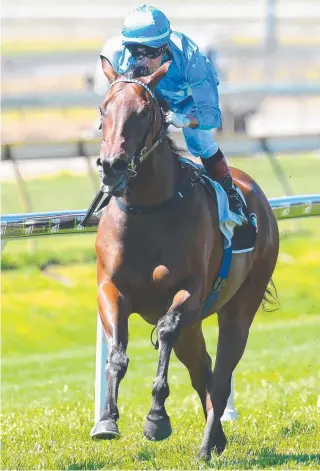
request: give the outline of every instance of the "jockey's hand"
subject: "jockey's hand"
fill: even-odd
[[[166,122],[178,128],[182,128],[189,127],[191,120],[185,116],[187,115],[182,114],[178,114],[174,112],[170,111],[166,114]]]

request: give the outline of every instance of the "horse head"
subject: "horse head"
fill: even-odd
[[[123,195],[126,191],[129,177],[134,176],[139,165],[153,150],[158,144],[164,140],[166,129],[161,110],[153,90],[168,71],[171,62],[165,63],[151,75],[132,79],[116,73],[108,59],[102,59],[103,70],[110,83],[110,89],[100,107],[102,122],[102,132],[103,140],[101,146],[100,156],[97,163],[103,167],[103,182],[108,188],[108,192],[117,196]]]

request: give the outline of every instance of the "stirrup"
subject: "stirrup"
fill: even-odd
[[[243,203],[235,187],[233,187],[232,192],[230,191],[227,193],[229,202],[229,209],[240,218],[241,223],[244,224],[248,223],[248,220],[243,211]]]
[[[240,217],[242,225],[243,224],[247,224],[249,222],[246,216],[245,216],[243,211],[242,208],[237,208],[237,211],[235,211],[235,214]]]

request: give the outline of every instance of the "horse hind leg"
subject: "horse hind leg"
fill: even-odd
[[[188,369],[192,385],[198,394],[203,408],[205,418],[206,420],[208,406],[207,402],[211,401],[209,393],[209,385],[211,384],[212,372],[212,360],[207,352],[204,337],[202,331],[201,324],[199,322],[185,328],[182,332],[174,346],[174,350],[177,357],[186,367]]]
[[[223,452],[227,444],[227,440],[222,427],[221,418],[224,412],[231,389],[231,381],[233,371],[242,357],[247,341],[250,327],[256,313],[263,299],[269,278],[265,273],[264,280],[262,280],[262,268],[260,264],[254,267],[248,277],[234,297],[218,312],[219,332],[216,360],[213,374],[211,391],[210,392],[212,408],[207,411],[207,422],[201,447],[198,456],[201,458],[210,459],[212,449],[219,455]]]

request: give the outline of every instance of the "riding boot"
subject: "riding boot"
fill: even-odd
[[[225,157],[219,148],[218,151],[212,156],[208,158],[200,158],[209,176],[220,184],[227,194],[229,201],[229,206],[231,211],[238,215],[242,223],[246,223],[248,222],[243,212],[243,204],[242,200],[235,187],[233,181],[228,164]]]

